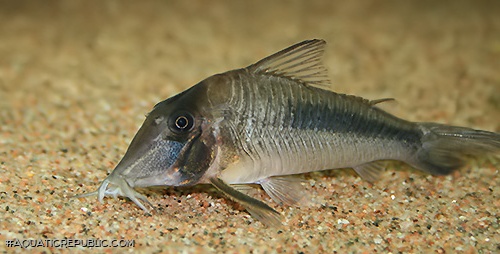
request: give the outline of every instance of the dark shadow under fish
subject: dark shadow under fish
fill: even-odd
[[[203,183],[210,183],[230,198],[240,203],[256,218],[268,225],[280,225],[280,214],[266,204],[247,195],[242,187],[249,184],[259,184],[276,202],[284,204],[301,204],[304,194],[300,182],[288,176],[309,172],[329,169],[352,167],[360,176],[369,181],[375,181],[383,169],[381,161],[388,160],[402,161],[422,171],[437,175],[447,174],[465,165],[467,157],[500,152],[500,134],[491,132],[431,123],[414,123],[396,117],[373,105],[390,99],[383,99],[371,101],[355,96],[336,93],[328,90],[329,84],[326,69],[322,63],[325,42],[321,40],[308,40],[294,45],[245,68],[211,76],[185,91],[157,104],[147,117],[141,128],[135,136],[122,160],[96,191],[78,197],[97,195],[102,203],[104,196],[124,196],[129,198],[144,210],[149,211],[140,201],[149,203],[145,197],[133,189],[137,187],[168,186],[186,186]]]

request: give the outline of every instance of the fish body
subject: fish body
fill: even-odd
[[[325,44],[324,40],[309,40],[294,45],[245,68],[230,71],[209,77],[187,90],[155,105],[131,143],[124,157],[109,176],[105,179],[97,191],[79,196],[98,195],[101,202],[106,195],[128,197],[143,209],[148,211],[141,201],[149,203],[145,197],[133,189],[137,187],[166,186],[188,186],[203,183],[211,184],[229,197],[242,204],[254,216],[266,224],[273,225],[280,223],[279,213],[264,203],[249,196],[240,190],[242,184],[259,184],[278,203],[297,204],[305,197],[299,181],[286,176],[329,169],[351,167],[366,180],[375,181],[383,168],[381,161],[390,160],[402,161],[428,173],[440,175],[449,173],[463,166],[468,155],[476,156],[500,151],[500,134],[481,130],[430,123],[418,123],[405,121],[382,110],[375,105],[388,99],[371,101],[355,96],[336,93],[327,89],[329,84],[325,68],[321,62]]]
[[[212,101],[212,108],[223,106],[231,111],[224,114],[224,121],[219,122],[220,135],[223,145],[223,153],[232,154],[237,160],[228,162],[221,167],[221,179],[230,184],[257,183],[261,180],[272,176],[297,174],[335,168],[355,167],[367,163],[385,159],[402,160],[407,158],[420,143],[421,133],[418,126],[413,123],[397,118],[373,106],[369,101],[356,97],[339,94],[311,86],[296,84],[299,82],[279,77],[257,75],[245,69],[225,73],[226,89],[218,89],[216,84],[208,89],[209,93],[221,93],[226,96],[213,96],[222,100],[217,102]]]

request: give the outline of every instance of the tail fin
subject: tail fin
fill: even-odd
[[[465,165],[468,158],[490,153],[500,153],[500,133],[497,133],[467,128],[444,125],[433,123],[419,123],[419,126],[422,131],[422,146],[418,149],[410,163],[415,167],[432,174],[439,175],[448,174],[457,169]]]

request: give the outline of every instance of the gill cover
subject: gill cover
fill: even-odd
[[[214,147],[215,143],[215,139],[213,135],[209,134],[204,136],[200,125],[200,131],[193,134],[186,143],[180,153],[176,161],[172,166],[171,169],[166,172],[167,178],[171,175],[175,175],[178,183],[175,186],[186,186],[198,183],[212,163],[215,156],[215,151]]]

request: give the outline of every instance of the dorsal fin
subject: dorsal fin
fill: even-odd
[[[324,40],[314,39],[304,41],[291,46],[263,59],[254,64],[247,67],[248,70],[254,73],[264,75],[268,75],[288,78],[294,80],[300,81],[306,84],[328,89],[330,85],[328,78],[327,70],[322,62],[323,55],[326,42]]]

